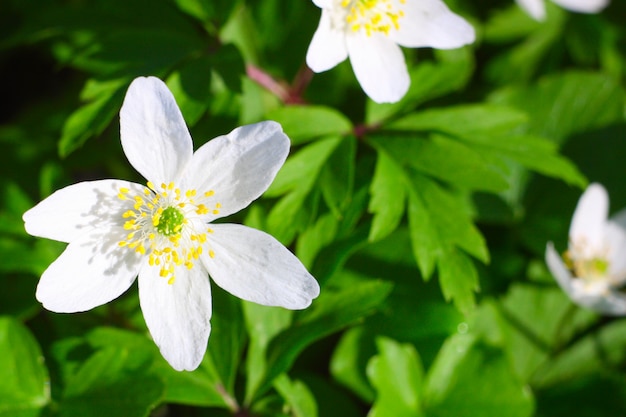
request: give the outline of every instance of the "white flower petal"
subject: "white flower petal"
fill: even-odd
[[[575,290],[572,282],[573,278],[570,272],[564,263],[561,257],[556,251],[552,242],[548,242],[546,249],[545,258],[546,263],[550,271],[563,290],[572,298]]]
[[[307,52],[306,59],[307,65],[316,73],[322,72],[331,69],[343,61],[348,57],[348,53],[346,45],[345,35],[343,31],[332,27],[330,13],[326,10],[322,10],[320,21],[317,29],[312,39]]]
[[[207,222],[218,217],[223,217],[239,211],[247,206],[268,188],[288,155],[290,142],[288,137],[283,132],[279,123],[268,121],[237,128],[227,135],[218,137],[210,141],[197,150],[185,174],[183,185],[189,189],[196,189],[200,194],[210,190],[214,191],[214,201],[221,204],[218,215],[207,216]],[[209,200],[208,207],[213,200]]]
[[[333,2],[336,0],[312,0],[315,5],[320,8],[329,8],[333,6]]]
[[[591,298],[588,300],[584,300],[587,307],[594,310],[607,315],[620,316],[626,315],[626,297],[624,294],[614,291],[612,291],[607,294],[597,297]]]
[[[141,77],[135,79],[129,87],[120,112],[120,136],[123,149],[131,165],[145,178],[158,186],[162,183],[176,182],[192,156],[193,150],[192,140],[182,115],[172,94],[162,81],[154,77]]]
[[[378,103],[395,102],[399,101],[407,91],[410,84],[410,80],[402,51],[391,39],[382,34],[376,33],[369,36],[362,32],[358,32],[347,36],[347,43],[349,56],[354,73],[365,93],[373,100]]]
[[[409,47],[429,47],[441,49],[457,48],[475,41],[475,30],[466,20],[449,10],[447,6],[440,0],[420,0],[418,1],[409,1],[397,7],[403,9],[405,14],[399,21],[399,31],[389,31],[390,38],[402,46]]]
[[[237,297],[263,305],[284,307],[290,309],[302,309],[308,307],[313,299],[319,295],[319,285],[295,256],[278,241],[266,233],[240,225],[230,224],[214,224],[211,228],[215,231],[209,237],[209,245],[215,253],[215,257],[203,256],[202,260],[216,284]]]
[[[598,255],[603,249],[605,228],[605,224],[607,220],[609,203],[608,199],[608,195],[604,187],[597,183],[592,183],[587,188],[579,200],[573,216],[569,232],[570,244],[574,244],[583,258],[592,258]]]
[[[519,6],[524,10],[532,17],[536,20],[541,21],[545,20],[546,16],[546,12],[545,7],[544,0],[516,0]]]
[[[31,235],[65,242],[69,242],[94,229],[99,228],[120,226],[123,222],[121,215],[127,208],[127,203],[117,198],[120,188],[124,187],[140,195],[145,187],[125,181],[115,180],[102,180],[98,181],[83,182],[66,187],[57,191],[26,212],[23,216],[26,231]]]
[[[617,223],[611,220],[605,225],[605,244],[609,251],[607,258],[609,265],[608,275],[614,280],[613,285],[618,285],[626,282],[626,230]]]
[[[175,370],[194,370],[199,366],[205,354],[210,332],[210,321],[212,309],[210,284],[206,270],[197,263],[190,271],[183,267],[176,268],[176,281],[171,285],[167,283],[168,279],[159,276],[159,268],[150,266],[145,262],[139,274],[139,294],[141,308],[148,328],[162,355]]]
[[[134,281],[140,267],[142,257],[137,253],[125,247],[119,247],[118,243],[123,239],[127,232],[120,228],[114,230],[100,228],[81,235],[78,239],[71,242],[63,253],[43,273],[36,290],[36,297],[43,305],[48,310],[61,313],[68,313],[85,311],[104,304],[116,298],[129,288]]]
[[[571,11],[579,12],[584,13],[596,13],[602,10],[609,4],[609,0],[551,0],[556,4],[560,5],[562,7]]]

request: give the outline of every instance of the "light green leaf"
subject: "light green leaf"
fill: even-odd
[[[456,136],[471,137],[475,135],[495,134],[505,134],[527,122],[528,118],[525,113],[512,107],[490,104],[473,104],[431,109],[419,112],[415,112],[405,116],[389,124],[386,128],[393,130],[406,131],[435,131],[448,133]]]
[[[119,110],[125,90],[120,88],[110,90],[103,94],[98,98],[81,107],[71,114],[64,124],[61,137],[58,144],[59,154],[64,157],[83,145],[86,140],[93,136],[100,134],[109,124],[115,115]]]
[[[342,217],[343,212],[351,201],[354,183],[355,171],[356,145],[356,139],[350,135],[345,137],[335,149],[326,162],[320,174],[320,186],[325,202],[331,210],[338,218]]]
[[[366,360],[374,354],[373,347],[371,353],[365,349],[369,347],[365,334],[364,327],[359,326],[348,329],[342,336],[333,353],[330,364],[330,370],[335,380],[346,386],[367,402],[370,403],[374,401],[375,396],[375,392],[368,382],[364,372],[367,364]],[[370,356],[366,356],[369,352]]]
[[[479,290],[478,274],[470,258],[463,252],[455,248],[449,248],[438,261],[439,280],[445,300],[453,299],[457,307],[463,312],[469,312],[473,307],[475,302],[473,293]]]
[[[379,152],[375,170],[370,188],[371,197],[368,208],[369,212],[374,214],[372,225],[368,240],[373,241],[380,240],[393,232],[399,225],[405,210],[406,193],[405,190],[406,186],[403,182],[403,173],[399,166],[389,157],[383,152]]]
[[[425,415],[436,417],[447,417],[453,415],[457,417],[529,417],[533,415],[534,401],[532,394],[517,378],[511,369],[508,360],[502,351],[479,342],[475,336],[469,335],[454,335],[446,341],[428,372],[424,388]]]
[[[8,317],[0,317],[0,417],[35,417],[40,415],[41,411],[50,401],[49,380],[48,372],[45,366],[41,350],[34,337],[27,328],[15,319]]]
[[[342,141],[341,137],[329,137],[311,144],[305,147],[289,158],[278,173],[272,184],[265,193],[265,197],[275,197],[295,189],[300,193],[307,193],[311,188],[315,182],[322,168],[332,153]]]
[[[597,73],[572,72],[562,73],[543,78],[536,86],[515,87],[501,90],[490,97],[491,102],[515,107],[524,111],[529,115],[530,129],[529,133],[552,139],[558,143],[564,142],[567,137],[575,133],[592,130],[616,122],[622,121],[625,98],[623,88],[610,76]]]
[[[381,281],[373,281],[361,284],[355,288],[348,288],[337,291],[326,289],[308,310],[303,311],[291,327],[285,330],[272,340],[267,350],[268,364],[264,382],[259,388],[256,395],[264,392],[277,376],[289,369],[301,351],[315,341],[339,330],[355,321],[373,313],[387,297],[393,287],[390,283]],[[337,310],[338,305],[343,307]]]
[[[106,415],[121,415],[131,417],[148,416],[163,397],[165,387],[160,378],[145,372],[145,363],[135,363],[128,358],[128,352],[114,347],[110,347],[98,351],[89,358],[67,383],[62,400],[58,407],[60,416],[67,417],[81,416],[88,417],[96,417]]]
[[[424,376],[423,366],[417,352],[411,344],[401,344],[389,338],[379,337],[376,342],[380,354],[371,359],[367,367],[367,375],[377,392],[377,397],[367,417],[384,417],[388,416],[401,417],[418,417],[423,416],[421,395]]]
[[[313,225],[302,232],[298,238],[296,249],[296,255],[304,265],[308,268],[312,267],[313,262],[321,249],[327,245],[333,242],[338,230],[338,222],[336,217],[331,212],[319,217]]]
[[[353,127],[349,119],[338,111],[332,108],[321,106],[285,106],[272,111],[267,116],[267,118],[279,122],[282,126],[284,131],[290,138],[293,145],[301,144],[317,138],[337,135],[342,136],[352,131]]]
[[[279,333],[289,327],[292,321],[293,311],[280,308],[264,306],[249,302],[243,302],[243,308],[246,327],[249,335],[250,341],[248,348],[246,367],[246,372],[247,376],[246,385],[245,403],[248,404],[252,401],[253,397],[263,380],[267,365],[266,352],[269,342]]]
[[[303,382],[298,380],[294,381],[290,380],[286,374],[283,374],[274,380],[274,386],[289,406],[291,413],[294,417],[317,417],[318,413],[315,398],[309,389]]]

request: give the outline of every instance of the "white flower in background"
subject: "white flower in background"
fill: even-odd
[[[322,72],[332,68],[349,57],[355,75],[366,94],[375,102],[395,102],[400,100],[408,90],[410,80],[402,51],[398,45],[406,47],[431,47],[441,49],[456,48],[475,41],[474,28],[462,18],[450,11],[441,0],[312,0],[322,11],[321,18],[308,50],[306,58],[308,66],[315,72]]]
[[[607,192],[602,185],[595,183],[589,186],[578,202],[569,231],[569,246],[562,259],[550,241],[547,245],[546,254],[547,265],[561,287],[575,303],[602,313],[612,315],[626,315],[626,295],[618,289],[626,283],[626,212],[622,211],[610,219],[607,219],[609,204]]]
[[[609,0],[551,0],[556,4],[571,11],[582,13],[598,13],[609,4]],[[526,11],[530,16],[537,20],[544,20],[546,17],[545,0],[516,0],[520,7]]]
[[[57,191],[24,214],[25,228],[29,234],[70,243],[65,250],[44,272],[37,287],[36,298],[48,309],[55,312],[80,312],[102,305],[116,298],[128,289],[138,275],[140,304],[148,329],[166,360],[177,370],[194,370],[204,357],[210,331],[211,293],[207,272],[220,287],[240,298],[265,305],[296,309],[306,308],[319,293],[319,285],[294,255],[270,235],[241,225],[229,224],[208,224],[217,219],[239,211],[247,206],[267,189],[288,155],[290,142],[278,123],[269,121],[237,128],[227,135],[215,138],[193,152],[192,140],[173,96],[161,80],[151,77],[135,79],[129,88],[120,113],[120,131],[123,150],[132,166],[148,180],[147,186],[121,180],[106,180],[78,183]]]

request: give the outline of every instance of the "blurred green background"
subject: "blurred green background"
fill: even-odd
[[[602,182],[610,192],[612,213],[626,206],[626,125],[624,99],[626,55],[626,3],[616,0],[599,15],[572,14],[547,1],[548,20],[534,22],[511,0],[449,0],[446,4],[476,27],[476,43],[457,50],[404,49],[413,84],[400,103],[381,105],[367,100],[346,61],[329,72],[312,75],[303,61],[320,16],[319,9],[309,0],[1,0],[0,9],[0,145],[2,149],[0,173],[0,417],[43,416],[390,416],[495,417],[626,416],[626,321],[577,308],[558,287],[542,261],[547,240],[554,241],[559,251],[566,248],[568,227],[577,199],[589,181]],[[240,125],[268,119],[279,121],[292,140],[291,155],[266,195],[231,220],[268,231],[295,252],[321,284],[322,293],[309,309],[296,312],[245,303],[214,286],[214,311],[208,351],[198,371],[180,373],[170,369],[149,337],[139,307],[136,286],[113,302],[85,313],[68,315],[46,312],[33,296],[40,275],[65,247],[61,243],[29,237],[23,229],[22,213],[60,187],[85,180],[116,178],[144,182],[127,162],[120,146],[118,113],[129,82],[145,74],[164,79],[177,99],[197,146]],[[279,95],[259,84],[249,74],[267,74],[281,86]]]

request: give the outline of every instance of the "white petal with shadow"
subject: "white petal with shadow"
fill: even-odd
[[[56,312],[67,313],[86,311],[109,302],[124,293],[135,280],[142,261],[142,256],[126,247],[121,247],[117,244],[124,238],[127,232],[120,228],[112,231],[107,229],[96,229],[82,235],[78,239],[71,242],[66,249],[43,273],[36,290],[36,297],[46,309]]]
[[[217,285],[234,295],[245,300],[268,306],[279,306],[290,309],[303,309],[309,306],[312,300],[319,295],[319,285],[298,259],[298,258],[273,237],[264,232],[241,225],[229,224],[212,224],[214,232],[209,237],[209,245],[216,255],[212,258],[206,256],[202,258],[212,278]]]

